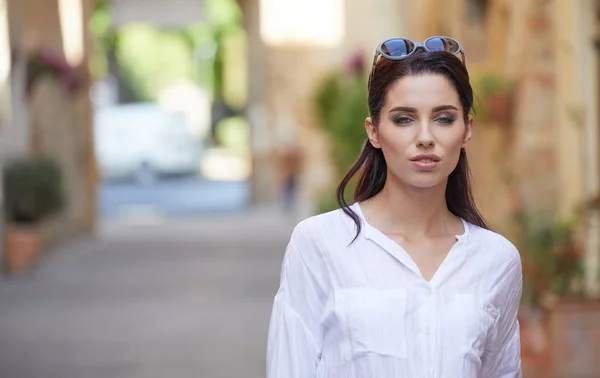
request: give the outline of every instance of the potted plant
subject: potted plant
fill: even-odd
[[[516,242],[522,254],[524,283],[523,302],[520,313],[523,365],[525,370],[539,374],[556,374],[556,376],[600,376],[600,369],[596,363],[600,352],[597,346],[597,340],[600,333],[600,302],[586,295],[582,286],[584,249],[577,231],[580,227],[577,221],[568,222],[556,220],[551,217],[532,217],[522,212],[515,217],[518,228]]]
[[[578,298],[583,295],[580,283],[583,273],[582,261],[583,249],[577,239],[575,222],[556,220],[549,217],[533,217],[523,213],[515,215],[519,229],[517,239],[523,258],[524,290],[523,296],[526,303],[537,307],[550,302],[557,298]]]
[[[62,209],[64,200],[61,170],[57,163],[53,160],[45,157],[29,157],[15,160],[6,165],[3,174],[4,206],[4,213],[6,224],[4,235],[4,263],[5,271],[9,273],[18,273],[26,270],[38,259],[41,247],[40,234],[40,225],[43,220]]]
[[[503,77],[499,75],[491,73],[485,73],[475,78],[474,83],[474,91],[476,96],[475,107],[476,116],[484,122],[489,122],[508,127],[512,126],[513,120],[513,100],[514,94],[513,85]]]

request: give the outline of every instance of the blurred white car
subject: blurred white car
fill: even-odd
[[[195,174],[200,170],[201,144],[192,136],[187,127],[184,115],[167,111],[155,103],[136,103],[101,107],[95,110],[94,123],[95,149],[97,165],[102,178],[134,178],[143,183],[150,182],[160,176],[169,175],[190,175]]]

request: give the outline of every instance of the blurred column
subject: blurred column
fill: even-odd
[[[387,38],[405,34],[407,29],[406,18],[413,17],[404,7],[410,4],[410,0],[334,0],[324,2],[317,0],[237,0],[243,12],[248,39],[249,89],[248,114],[252,127],[253,171],[252,182],[254,203],[273,203],[277,198],[275,150],[292,134],[295,143],[299,144],[305,156],[300,195],[309,206],[331,182],[333,171],[330,165],[328,139],[322,131],[314,110],[314,93],[324,76],[332,70],[345,70],[347,59],[356,52],[363,53],[366,61],[370,62],[377,44]],[[362,127],[363,120],[357,120],[357,127]]]
[[[0,153],[6,156],[25,155],[36,151],[54,156],[61,164],[69,201],[66,210],[50,221],[44,231],[49,240],[57,240],[63,237],[92,231],[95,218],[95,197],[92,165],[93,157],[90,136],[92,124],[88,80],[82,80],[83,87],[73,94],[67,95],[57,82],[50,80],[41,80],[29,94],[26,89],[27,60],[34,52],[45,51],[59,56],[63,53],[70,65],[87,65],[87,54],[89,50],[88,19],[95,0],[6,0],[8,5],[10,40],[13,56],[12,84],[13,116],[10,126],[0,139]]]
[[[261,38],[268,48],[267,62],[267,104],[273,145],[270,150],[270,158],[273,163],[282,162],[282,156],[290,149],[298,152],[297,158],[303,162],[302,168],[297,174],[297,184],[295,209],[299,218],[310,215],[316,211],[315,206],[322,193],[327,190],[332,183],[333,173],[331,169],[327,135],[322,130],[314,108],[314,93],[321,80],[331,69],[345,69],[343,63],[346,57],[344,52],[337,53],[344,41],[346,21],[344,0],[332,0],[325,3],[319,0],[260,0],[261,8]],[[283,164],[273,165],[275,175],[271,179],[272,194],[277,201],[282,197],[286,169],[276,169]]]
[[[4,140],[4,134],[7,127],[10,124],[12,115],[11,102],[11,87],[10,83],[11,63],[11,57],[8,18],[8,6],[6,0],[0,0],[0,141]],[[0,213],[3,213],[4,198],[3,189],[3,176],[2,172],[4,164],[3,160],[3,156],[0,156]],[[0,220],[0,240],[4,240],[4,225],[2,220]],[[0,256],[3,255],[3,243],[0,243]]]
[[[486,53],[487,61],[492,69],[498,72],[503,72],[506,66],[507,60],[507,51],[508,45],[513,42],[506,39],[509,32],[510,11],[509,4],[506,0],[488,0],[488,5],[486,11],[485,20],[487,24],[486,31]]]
[[[557,124],[558,168],[560,188],[559,209],[562,217],[571,217],[582,207],[586,230],[584,270],[585,268],[585,288],[587,293],[593,296],[599,296],[599,246],[600,226],[598,209],[588,206],[588,200],[598,197],[600,189],[599,171],[598,94],[598,51],[593,44],[596,37],[596,5],[592,1],[574,2],[567,0],[554,0],[554,38],[556,65],[556,110]]]
[[[584,146],[587,152],[584,157],[584,199],[598,198],[600,194],[600,133],[598,129],[600,122],[600,12],[600,2],[577,2],[578,25],[581,32],[581,40],[588,42],[576,44],[582,53],[579,63],[578,81],[582,89],[580,96],[583,102],[585,130]],[[592,207],[588,209],[587,219],[585,273],[585,287],[588,294],[595,297],[600,297],[600,209]]]
[[[88,95],[85,102],[83,100],[80,109],[82,126],[85,130],[83,140],[85,144],[84,149],[87,152],[85,156],[87,160],[86,200],[86,206],[84,220],[85,221],[84,230],[89,233],[94,232],[97,216],[97,205],[96,201],[97,171],[94,146],[94,128],[92,103]],[[72,30],[71,32],[77,32],[81,36],[76,38],[72,37],[74,44],[81,44],[77,48],[65,46],[65,54],[71,54],[71,59],[80,59],[80,64],[84,67],[89,67],[89,62],[92,51],[92,38],[88,24],[89,20],[91,19],[94,7],[97,0],[70,0],[70,2],[78,2],[78,4],[71,4],[71,7],[77,8],[77,12],[72,15],[74,19],[74,27],[83,27],[79,30]],[[84,71],[86,76],[85,86],[82,90],[86,95],[90,93],[91,79],[88,68]],[[63,5],[68,7],[70,5],[68,1],[62,0],[65,1]],[[70,28],[64,28],[64,33],[69,33]]]
[[[48,0],[41,3],[34,0],[5,0],[8,19],[9,40],[12,58],[12,63],[10,79],[11,85],[11,104],[12,116],[10,121],[4,125],[0,139],[0,155],[3,157],[28,154],[30,146],[30,121],[26,90],[27,60],[28,53],[41,46],[51,46],[62,49],[62,39],[59,26],[57,2]]]
[[[271,204],[278,201],[280,194],[278,179],[278,149],[284,142],[286,135],[294,135],[294,143],[299,145],[308,159],[301,184],[305,199],[309,202],[314,199],[315,194],[331,175],[326,171],[327,159],[323,133],[319,130],[312,106],[314,88],[325,71],[330,69],[337,56],[331,54],[340,43],[344,14],[338,15],[328,11],[316,0],[305,1],[289,0],[238,0],[244,16],[244,24],[248,38],[249,90],[247,113],[251,125],[252,167],[252,198],[254,204]],[[322,25],[322,28],[314,28],[315,24]],[[340,57],[336,60],[341,63],[344,59]],[[293,124],[294,130],[288,129]]]
[[[8,20],[8,9],[6,0],[0,0],[0,133],[2,132],[6,124],[10,122],[12,110],[11,107],[11,87],[10,83],[11,63],[11,57]]]
[[[269,127],[269,115],[267,109],[267,65],[266,65],[268,50],[260,38],[260,16],[258,0],[237,0],[243,14],[243,21],[247,37],[248,90],[247,117],[251,127],[252,168],[251,187],[252,203],[257,204],[269,202],[270,180],[274,166],[268,157],[272,142]]]
[[[528,48],[527,44],[528,28],[529,25],[526,20],[532,6],[532,0],[512,1],[510,8],[510,18],[508,22],[508,29],[507,33],[504,37],[507,44],[506,53],[506,66],[505,71],[508,77],[512,79],[522,72],[523,66],[524,50]]]
[[[588,151],[584,148],[585,126],[584,110],[581,93],[583,87],[577,73],[581,65],[580,60],[582,56],[582,37],[576,5],[570,0],[554,0],[554,20],[561,20],[553,24],[554,36],[554,41],[556,89],[555,89],[557,105],[554,110],[556,118],[556,141],[558,149],[558,170],[560,187],[559,208],[560,214],[564,217],[570,217],[583,199],[583,169]]]

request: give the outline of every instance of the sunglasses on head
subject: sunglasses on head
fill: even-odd
[[[427,51],[445,51],[456,55],[460,53],[464,65],[465,59],[464,51],[460,43],[456,40],[452,38],[443,36],[435,36],[427,39],[422,43],[403,38],[395,38],[384,41],[377,47],[374,58],[370,76],[369,77],[369,87],[377,62],[380,57],[384,57],[391,60],[400,60],[405,59],[413,55],[418,48],[422,48]]]

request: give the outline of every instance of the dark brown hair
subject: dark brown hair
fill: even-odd
[[[368,96],[368,107],[374,125],[378,125],[380,120],[380,114],[385,102],[387,94],[394,83],[405,76],[431,74],[442,75],[448,79],[458,93],[463,110],[465,124],[468,123],[469,115],[473,106],[473,92],[465,65],[455,56],[446,52],[435,52],[417,51],[409,58],[402,60],[390,60],[382,57],[377,64],[372,74]],[[350,208],[344,197],[345,188],[356,174],[360,172],[354,195],[354,202],[362,202],[376,195],[383,189],[387,176],[387,166],[382,150],[373,147],[368,138],[358,158],[340,182],[336,192],[337,202],[346,214],[352,218],[357,228],[356,239],[361,231],[361,224],[359,216]],[[484,228],[491,229],[476,207],[471,188],[470,173],[466,152],[463,147],[460,152],[458,164],[454,170],[449,176],[446,189],[446,200],[448,208],[453,214],[471,223]]]

